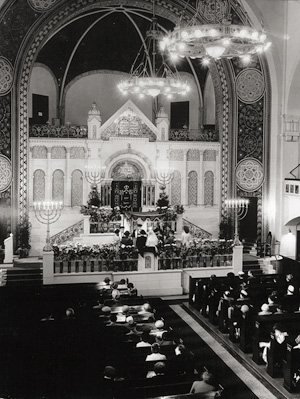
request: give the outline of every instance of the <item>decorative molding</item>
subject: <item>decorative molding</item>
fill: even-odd
[[[9,60],[2,56],[0,56],[0,96],[7,95],[5,94],[9,93],[12,87],[13,83],[13,68]]]
[[[262,185],[264,180],[264,176],[263,165],[257,160],[253,158],[246,158],[240,161],[236,167],[236,181],[239,188],[247,192],[253,192],[259,189]]]
[[[1,154],[0,155],[0,192],[4,192],[5,191],[10,187],[12,180],[12,168],[11,161],[5,156]]]
[[[239,73],[236,79],[236,89],[239,99],[245,103],[253,103],[257,101],[264,95],[265,89],[265,84],[264,77],[262,73],[256,69],[251,68],[247,68]]]
[[[52,7],[54,7],[56,3],[60,1],[61,0],[27,0],[30,7],[36,11],[43,12],[49,11]]]

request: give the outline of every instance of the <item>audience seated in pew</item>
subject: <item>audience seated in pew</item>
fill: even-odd
[[[162,320],[157,320],[155,323],[155,329],[154,329],[150,331],[150,335],[154,335],[155,336],[157,335],[162,336],[163,333],[167,331],[165,328],[164,321]]]
[[[190,393],[194,394],[195,393],[207,393],[212,392],[217,390],[218,385],[213,375],[207,371],[204,371],[201,375],[201,380],[198,380],[194,381],[190,391]]]

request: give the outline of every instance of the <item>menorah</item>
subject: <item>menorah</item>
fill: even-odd
[[[160,188],[163,192],[166,188],[166,185],[172,182],[172,181],[174,177],[174,169],[172,168],[165,168],[167,169],[159,168],[155,168],[155,175],[156,181],[160,184]]]
[[[96,185],[101,183],[103,181],[104,177],[105,166],[101,167],[89,166],[85,166],[85,177],[88,182],[92,185]]]
[[[50,225],[56,222],[60,218],[63,206],[63,202],[53,202],[55,201],[48,202],[42,201],[44,202],[34,202],[33,205],[36,219],[41,223],[47,225],[46,245],[44,246],[43,251],[48,252],[53,250],[53,249],[50,243]]]
[[[233,244],[236,246],[241,245],[241,243],[239,239],[238,226],[238,221],[243,219],[246,215],[248,211],[249,201],[248,199],[228,199],[230,200],[225,200],[225,204],[227,208],[232,209],[234,212],[234,223],[235,227],[234,240]]]

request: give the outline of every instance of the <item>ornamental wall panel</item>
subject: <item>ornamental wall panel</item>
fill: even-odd
[[[197,201],[198,183],[198,175],[196,171],[190,171],[188,175],[188,205],[197,205]]]
[[[181,173],[177,170],[175,170],[174,173],[174,177],[171,183],[171,204],[174,205],[180,205],[181,203]]]
[[[79,170],[75,170],[72,172],[71,183],[71,205],[72,207],[77,206],[79,206],[83,204],[83,173]]]
[[[52,191],[52,200],[55,201],[63,201],[64,199],[64,174],[62,170],[56,169],[53,174]]]
[[[45,201],[45,173],[42,169],[38,169],[34,171],[33,176],[33,201],[36,202],[40,202]]]

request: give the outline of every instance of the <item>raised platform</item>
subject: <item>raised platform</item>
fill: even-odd
[[[25,258],[14,258],[13,261],[13,267],[21,268],[26,269],[39,269],[43,268],[43,259],[40,257],[29,257]]]

